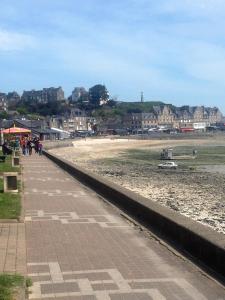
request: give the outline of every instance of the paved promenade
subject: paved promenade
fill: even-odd
[[[25,193],[25,218],[28,274],[34,282],[29,299],[88,300],[191,300],[225,300],[225,291],[219,284],[203,275],[197,268],[190,263],[178,257],[154,239],[147,238],[118,214],[116,210],[99,199],[97,195],[86,188],[59,168],[46,158],[33,155],[32,157],[23,157]]]

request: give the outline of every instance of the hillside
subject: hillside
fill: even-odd
[[[144,112],[145,113],[149,113],[153,111],[153,107],[156,106],[161,106],[165,105],[165,103],[157,101],[153,101],[149,102],[116,102],[112,105],[105,105],[98,108],[93,111],[92,114],[95,117],[99,117],[107,119],[108,118],[117,117],[121,117],[127,114],[128,113],[140,113]]]

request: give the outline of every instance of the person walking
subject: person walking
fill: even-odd
[[[29,147],[28,143],[28,139],[26,136],[25,141],[25,155],[28,155],[29,153]]]
[[[27,146],[29,155],[32,155],[32,144],[30,138],[27,142]]]
[[[42,143],[39,141],[38,146],[38,152],[40,156],[42,155],[42,151],[43,147]]]
[[[37,139],[34,140],[34,146],[35,144],[34,149],[35,147],[35,153],[39,153],[39,140]]]
[[[25,140],[24,137],[21,141],[22,154],[25,156],[26,154],[26,149]]]

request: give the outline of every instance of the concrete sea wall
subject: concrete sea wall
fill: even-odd
[[[183,252],[194,258],[198,263],[212,270],[221,276],[225,277],[225,235],[219,233],[210,228],[192,220],[137,194],[107,180],[98,175],[94,174],[75,165],[44,150],[45,155],[59,166],[84,184],[92,189],[97,193],[118,207],[133,218],[159,236],[159,237],[164,239]]]

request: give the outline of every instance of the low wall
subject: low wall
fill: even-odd
[[[184,252],[188,253],[190,255],[201,264],[211,269],[220,275],[225,276],[225,235],[219,233],[208,227],[194,221],[152,201],[126,189],[103,178],[79,167],[44,150],[45,155],[63,169],[83,183],[85,185],[89,187],[131,216],[140,223]]]
[[[65,140],[61,140],[49,141],[45,141],[43,142],[44,148],[45,149],[47,150],[55,148],[66,147],[72,147],[73,145],[72,141],[74,140],[67,139]]]

